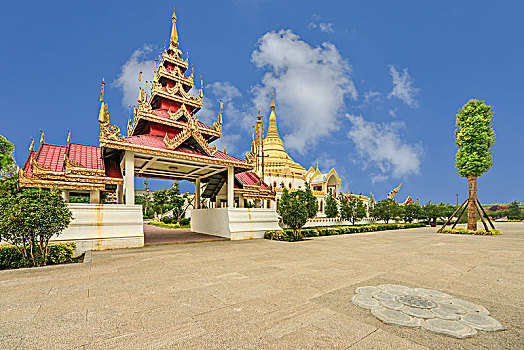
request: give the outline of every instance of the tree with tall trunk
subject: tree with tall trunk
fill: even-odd
[[[484,101],[472,99],[457,111],[456,119],[455,142],[458,148],[456,156],[456,166],[460,175],[468,179],[468,222],[467,229],[475,231],[477,228],[477,178],[489,170],[493,164],[491,148],[495,142],[495,133],[493,129],[493,117],[492,106],[486,105]]]

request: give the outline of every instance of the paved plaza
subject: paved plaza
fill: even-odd
[[[437,234],[433,227],[325,237],[294,243],[263,240],[241,241],[222,241],[190,244],[158,245],[137,249],[93,252],[91,263],[77,264],[0,272],[0,349],[426,349],[523,349],[524,342],[524,223],[499,223],[503,236],[489,237]],[[367,310],[351,303],[357,287],[396,284],[412,288],[433,289],[483,306],[507,329],[493,332],[478,331],[476,335],[463,339],[436,334],[420,328],[410,328],[383,323]]]

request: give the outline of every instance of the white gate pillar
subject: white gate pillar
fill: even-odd
[[[200,209],[201,199],[201,183],[200,178],[197,178],[195,184],[195,209]]]
[[[227,205],[230,209],[234,207],[234,167],[228,165],[227,189]]]
[[[125,203],[128,205],[135,205],[134,176],[134,152],[126,150],[125,153],[125,158],[124,162],[125,170]]]

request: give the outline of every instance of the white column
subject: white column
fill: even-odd
[[[125,150],[125,203],[128,205],[133,205],[135,200],[134,181],[134,152]]]
[[[242,194],[240,194],[239,197],[239,206],[240,208],[244,208],[244,198]]]
[[[200,209],[201,199],[201,185],[200,178],[197,178],[195,184],[195,209]]]
[[[117,204],[123,204],[123,185],[117,185],[116,195],[117,197]]]
[[[68,190],[64,190],[62,193],[62,196],[64,200],[64,202],[69,203],[70,199],[69,191]]]
[[[91,190],[90,193],[90,203],[93,204],[100,204],[100,191],[98,190]]]
[[[234,207],[234,167],[230,166],[228,167],[227,188],[227,205],[230,209]]]

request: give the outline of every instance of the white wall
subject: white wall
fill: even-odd
[[[100,250],[121,248],[144,247],[144,241],[142,207],[138,205],[106,204],[92,204],[68,203],[67,204],[73,215],[73,219],[68,228],[64,230],[62,234],[52,237],[51,243],[66,242],[75,242],[77,246],[75,253],[78,255],[88,250]]]
[[[266,230],[277,230],[281,229],[278,223],[278,217],[274,209],[251,208],[210,208],[208,209],[193,209],[191,213],[191,231],[200,233],[213,235],[228,238],[232,240],[237,240],[259,238],[263,238]]]

